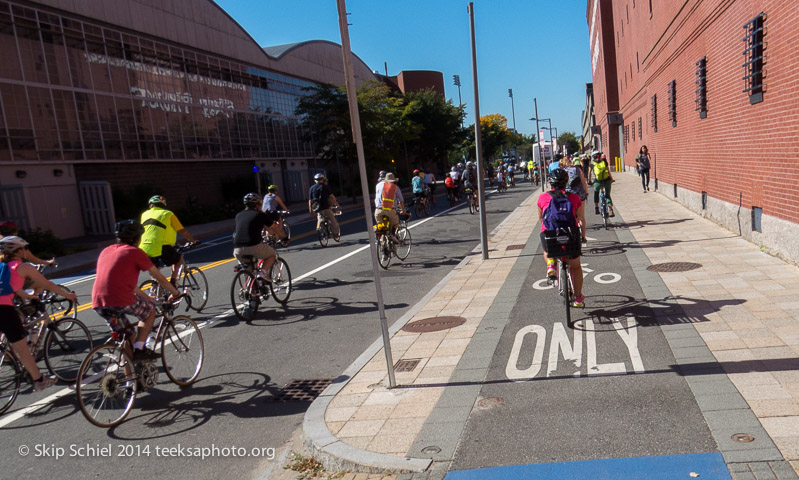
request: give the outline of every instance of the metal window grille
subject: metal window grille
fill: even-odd
[[[642,117],[639,116],[638,119],[638,132],[639,140],[642,140]]]
[[[657,133],[657,96],[655,93],[651,98],[650,115],[651,113],[651,125],[653,132]]]
[[[743,39],[745,46],[743,53],[746,60],[743,66],[745,73],[744,79],[746,88],[742,91],[749,94],[750,104],[758,103],[763,101],[764,83],[765,48],[766,44],[764,40],[766,32],[764,24],[766,17],[765,13],[761,13],[743,26],[746,33]]]
[[[696,85],[697,87],[695,91],[696,95],[696,99],[695,102],[696,106],[695,110],[699,111],[699,118],[707,118],[707,89],[706,66],[706,57],[702,58],[696,62]]]
[[[630,137],[634,142],[636,134],[635,125],[634,121],[630,123],[631,127],[631,135]]]
[[[672,123],[672,127],[676,127],[677,123],[676,110],[676,81],[672,80],[668,85],[669,119]]]

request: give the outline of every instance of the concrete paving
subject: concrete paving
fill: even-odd
[[[623,223],[618,230],[620,244],[631,251],[627,258],[681,369],[694,372],[686,379],[724,458],[732,479],[799,477],[799,405],[799,303],[791,289],[799,284],[799,268],[760,251],[756,246],[653,191],[644,193],[635,174],[617,173],[613,191],[614,203]],[[530,260],[524,257],[537,247],[531,236],[538,219],[534,192],[490,236],[490,259],[482,260],[478,248],[391,329],[393,360],[419,360],[415,369],[395,374],[399,388],[387,389],[385,355],[378,340],[307,410],[304,426],[307,446],[326,466],[376,474],[396,473],[402,480],[443,478],[458,446],[498,342],[529,269]],[[444,315],[465,317],[465,324],[439,332],[415,333],[399,330],[408,322]],[[744,448],[730,440],[732,425],[745,425],[758,440],[756,448]],[[652,272],[646,267],[665,262],[695,262],[701,266],[685,272]],[[436,446],[420,458],[425,445]]]

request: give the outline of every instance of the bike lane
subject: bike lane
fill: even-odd
[[[629,233],[623,229],[604,229],[589,215],[591,241],[583,250],[585,309],[572,309],[572,324],[568,326],[562,298],[547,284],[536,228],[507,282],[520,286],[485,378],[467,422],[447,478],[692,478],[731,479],[718,445],[689,383],[688,376],[713,376],[715,370],[704,360],[698,365],[692,359],[701,358],[701,345],[684,332],[691,320],[678,315],[665,288],[653,278],[640,279],[632,266],[647,262],[640,251],[625,247]],[[619,214],[614,223],[623,222]]]

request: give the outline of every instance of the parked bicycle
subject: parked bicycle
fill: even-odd
[[[276,249],[276,259],[268,273],[263,268],[264,260],[249,256],[244,256],[245,262],[236,266],[234,270],[236,274],[231,285],[230,298],[236,316],[243,321],[249,321],[253,319],[261,304],[265,302],[270,295],[279,303],[285,306],[292,292],[292,279],[290,270],[286,261],[280,257]],[[264,240],[273,246],[275,242],[271,237]]]
[[[208,300],[209,285],[205,274],[197,267],[191,266],[184,254],[197,246],[200,242],[194,242],[176,246],[175,250],[183,256],[184,261],[178,270],[177,281],[172,282],[181,293],[187,294],[191,299],[191,308],[198,312],[204,308]],[[149,295],[161,299],[165,299],[169,297],[169,293],[159,284],[154,280],[150,279],[145,281],[140,284],[140,289],[153,291]]]
[[[107,308],[105,314],[112,329],[111,341],[92,350],[81,364],[76,385],[79,406],[86,419],[96,426],[107,428],[120,424],[131,411],[137,395],[158,383],[159,375],[158,367],[151,361],[134,362],[132,358],[133,340],[135,336],[135,330],[120,308]],[[197,380],[204,362],[204,343],[200,329],[191,318],[185,315],[174,315],[176,307],[174,303],[156,299],[156,314],[161,319],[150,338],[154,338],[156,347],[160,349],[163,371],[172,382],[182,387],[190,386]],[[191,298],[183,293],[188,304],[186,310],[190,308]]]
[[[317,230],[319,241],[322,247],[326,247],[328,244],[328,239],[333,238],[336,242],[340,242],[340,231],[338,236],[333,235],[332,227],[329,220],[326,217],[320,224],[319,228]],[[334,213],[334,215],[339,216],[343,213],[341,211],[337,206],[330,207]]]
[[[93,347],[92,337],[87,327],[75,318],[61,318],[53,322],[48,312],[47,300],[30,302],[18,307],[25,319],[23,325],[28,333],[29,345],[33,357],[38,358],[41,351],[48,370],[60,380],[71,383],[76,380],[82,360]],[[5,335],[0,334],[0,415],[9,409],[16,399],[23,379],[32,384],[33,380],[21,364],[11,348]]]
[[[406,259],[410,252],[412,243],[409,229],[401,224],[397,229],[394,235],[390,235],[390,224],[385,217],[382,221],[374,226],[376,231],[377,251],[378,262],[382,268],[387,269],[391,261],[392,256],[395,256],[402,261]]]

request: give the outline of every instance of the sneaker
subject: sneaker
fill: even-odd
[[[583,246],[587,245],[588,241],[586,237],[584,237],[583,236],[582,241]]]
[[[615,217],[615,213],[612,207],[612,205],[609,210],[609,217]]]
[[[646,190],[649,191],[650,189],[649,185],[647,185]]]
[[[600,211],[598,206],[595,206],[595,214],[598,215],[600,214]]]
[[[585,296],[579,296],[581,297],[576,297],[572,303],[571,306],[575,308],[584,308],[585,306]]]
[[[34,391],[39,392],[44,390],[55,384],[58,380],[54,377],[50,377],[42,376],[41,381],[34,381]]]
[[[548,263],[547,266],[547,277],[551,278],[556,277],[557,272],[556,271],[556,264],[554,263]]]
[[[643,191],[643,193],[646,193],[647,191],[646,187]]]
[[[152,361],[160,359],[161,355],[149,349],[146,348],[142,349],[134,349],[133,356],[133,360],[137,362],[144,361]]]

